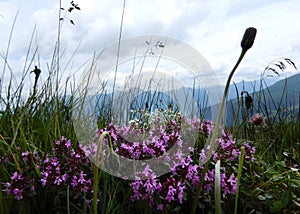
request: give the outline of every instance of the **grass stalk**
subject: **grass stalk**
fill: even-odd
[[[241,153],[239,159],[238,171],[236,187],[235,204],[234,214],[237,214],[238,202],[239,195],[239,191],[240,181],[242,173],[243,164],[245,152],[245,148],[243,145],[241,148]]]
[[[8,55],[11,42],[12,38],[15,25],[16,21],[18,16],[19,10],[18,10],[15,16],[12,26],[9,37],[8,44],[4,58],[4,65],[1,78],[0,81],[0,98],[2,95],[2,86],[5,74],[7,63],[8,65]]]
[[[221,214],[221,186],[220,169],[220,160],[218,160],[215,166],[215,210],[216,208],[215,213],[217,214]]]
[[[67,210],[68,214],[70,214],[70,199],[69,188],[69,184],[67,187]]]
[[[114,99],[114,95],[116,80],[118,67],[119,61],[120,52],[121,44],[122,35],[123,25],[125,10],[126,0],[123,0],[123,4],[122,11],[121,21],[119,33],[118,44],[117,54],[115,70],[114,77],[113,85],[112,100]]]
[[[60,61],[60,45],[61,27],[61,9],[59,8],[63,7],[61,5],[61,0],[59,0],[58,25],[57,37],[56,52],[56,85],[55,94],[56,94],[55,98],[56,104],[55,103],[56,108],[56,112],[55,117],[56,125],[55,127],[56,137],[60,137],[61,135],[60,131],[59,112],[59,79]]]
[[[111,142],[111,141],[110,137],[109,132],[105,131],[100,135],[97,147],[96,160],[95,159],[94,173],[93,182],[94,180],[93,189],[93,200],[92,204],[93,208],[93,213],[96,214],[97,214],[97,202],[98,188],[100,176],[99,175],[99,167],[96,165],[99,164],[100,157],[100,153],[102,150],[102,144],[105,136],[108,136],[110,144]]]
[[[232,77],[233,77],[234,73],[242,60],[246,53],[245,49],[242,49],[242,51],[237,61],[228,78],[227,81],[224,92],[219,111],[218,116],[212,136],[210,140],[210,148],[207,155],[207,159],[205,164],[204,165],[204,169],[201,175],[199,187],[198,187],[195,198],[193,203],[192,212],[190,213],[195,213],[196,211],[197,205],[204,182],[205,175],[208,169],[209,161],[208,159],[210,159],[213,149],[215,149],[216,144],[216,140],[219,132],[218,129],[220,128],[221,120],[222,119],[226,101]]]

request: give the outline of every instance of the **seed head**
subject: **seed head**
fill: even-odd
[[[41,72],[41,71],[36,65],[35,68],[33,71],[30,72],[33,73],[36,75],[37,79],[38,78]]]
[[[249,95],[248,94],[245,98],[245,102],[247,110],[248,109],[250,109],[253,103],[253,98]]]
[[[252,107],[253,102],[253,98],[249,95],[248,91],[242,91],[241,93],[242,97],[244,93],[246,93],[245,102],[247,110],[248,109]]]
[[[244,51],[246,51],[251,48],[254,42],[256,36],[256,32],[257,32],[256,28],[252,27],[248,27],[250,28],[247,28],[245,32],[241,42],[241,46]]]

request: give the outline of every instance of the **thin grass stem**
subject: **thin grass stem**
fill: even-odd
[[[234,214],[237,214],[238,202],[239,195],[239,191],[240,181],[242,173],[243,164],[245,152],[245,148],[243,145],[241,148],[241,152],[239,160],[238,171],[236,187],[235,204]]]

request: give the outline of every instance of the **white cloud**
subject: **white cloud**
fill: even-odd
[[[228,2],[219,0],[205,1],[190,0],[178,1],[168,0],[140,1],[126,0],[123,30],[123,38],[146,34],[163,35],[177,38],[187,43],[196,49],[209,61],[222,83],[232,68],[241,50],[240,41],[246,28],[252,26],[258,29],[257,37],[252,49],[247,53],[235,76],[235,81],[257,78],[264,68],[270,61],[279,57],[288,57],[295,61],[300,59],[299,38],[300,2],[296,0],[284,1],[261,0],[247,1],[237,0]],[[22,70],[33,29],[36,23],[36,33],[30,57],[32,57],[33,51],[37,46],[40,59],[40,65],[43,70],[47,70],[47,63],[50,64],[57,37],[58,15],[58,1],[9,0],[11,1],[0,1],[0,24],[2,28],[0,38],[0,52],[5,53],[10,31],[16,12],[20,8],[9,53],[9,62],[13,70]],[[67,49],[62,58],[62,63],[67,63],[80,43],[79,49],[75,54],[70,67],[66,68],[66,75],[70,74],[86,61],[93,56],[94,52],[100,50],[118,39],[120,27],[123,1],[106,0],[102,1],[92,0],[79,0],[75,1],[80,7],[80,11],[75,10],[70,13],[62,10],[62,14],[66,13],[65,20],[61,34],[61,50]],[[62,5],[66,10],[70,5],[69,1],[63,1]],[[32,63],[37,64],[39,60],[35,58]],[[70,18],[74,21],[75,25],[69,23]]]

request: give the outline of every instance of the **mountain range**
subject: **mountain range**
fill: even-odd
[[[275,80],[249,81],[250,82],[244,81],[231,84],[228,96],[226,108],[225,112],[226,116],[226,125],[232,125],[235,115],[241,118],[241,109],[245,110],[245,106],[242,106],[242,99],[245,99],[246,93],[244,93],[242,97],[240,92],[247,91],[253,99],[253,106],[249,109],[249,113],[255,113],[268,114],[280,111],[283,116],[289,116],[293,114],[299,114],[300,80],[300,73],[289,77],[275,82]],[[223,89],[212,88],[206,89],[180,88],[170,92],[160,92],[139,90],[136,94],[121,94],[120,98],[128,102],[126,105],[122,104],[119,109],[121,114],[127,110],[138,110],[148,108],[148,110],[153,111],[156,109],[165,109],[170,107],[176,110],[185,111],[182,109],[187,109],[185,113],[192,110],[197,109],[198,113],[208,119],[212,119],[211,111],[219,108],[220,98],[223,93]],[[109,107],[112,98],[111,94],[103,95],[99,94],[97,104],[99,110],[105,108]],[[207,94],[207,90],[211,92],[211,97]],[[127,99],[127,97],[135,97],[132,99]],[[217,98],[216,94],[219,94],[218,99]],[[191,105],[192,101],[195,105]]]
[[[275,115],[279,118],[285,118],[296,117],[300,111],[299,107],[300,101],[300,74],[297,74],[281,80],[269,86],[262,89],[258,89],[260,84],[256,84],[258,88],[254,87],[256,89],[251,91],[251,86],[255,85],[250,83],[244,84],[236,84],[236,88],[233,84],[230,88],[230,93],[228,97],[226,112],[226,124],[229,125],[233,123],[234,114],[239,113],[239,118],[241,118],[241,112],[238,107],[246,109],[245,105],[241,107],[242,100],[240,99],[245,99],[246,93],[242,98],[241,93],[244,89],[249,90],[249,94],[253,99],[253,106],[249,110],[252,114],[257,113],[263,114],[266,117],[270,118]],[[240,97],[237,100],[237,94]]]

